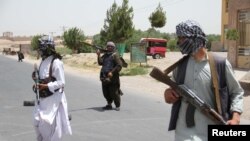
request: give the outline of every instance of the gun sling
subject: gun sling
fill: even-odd
[[[220,102],[219,87],[218,78],[217,74],[218,75],[215,69],[216,69],[214,57],[212,56],[211,52],[208,52],[209,61],[210,67],[211,72],[212,82],[214,89],[215,95],[216,107],[219,114],[222,114],[221,101]]]

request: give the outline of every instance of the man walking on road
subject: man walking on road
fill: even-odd
[[[24,58],[24,54],[20,51],[17,52],[18,58],[18,62],[24,62],[22,61]]]

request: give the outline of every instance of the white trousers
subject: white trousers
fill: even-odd
[[[61,124],[62,126],[62,121],[59,113],[57,112],[55,119],[52,124],[48,124],[50,123],[43,121],[45,120],[35,121],[35,129],[37,137],[37,141],[61,141],[62,139],[62,129]]]

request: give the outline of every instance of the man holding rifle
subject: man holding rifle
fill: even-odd
[[[34,91],[38,92],[37,99],[38,101],[36,105],[35,105],[33,117],[34,119],[34,125],[36,133],[37,141],[62,141],[62,135],[67,134],[72,134],[71,128],[68,116],[67,100],[64,91],[65,80],[64,73],[63,62],[61,61],[62,57],[55,50],[55,45],[53,39],[49,36],[42,36],[39,40],[39,53],[42,58],[42,60],[38,68],[35,65],[35,72],[33,72],[32,76],[34,80],[38,79],[38,83]]]
[[[182,53],[188,56],[181,60],[176,66],[173,70],[173,80],[179,85],[183,84],[191,90],[201,99],[210,105],[210,106],[218,111],[226,121],[226,124],[232,125],[236,125],[240,123],[240,116],[243,111],[243,96],[244,92],[234,75],[232,68],[228,60],[224,58],[225,64],[223,68],[218,68],[224,70],[218,77],[218,84],[222,84],[224,81],[225,85],[224,86],[220,85],[219,95],[215,95],[215,90],[213,86],[214,82],[212,78],[211,72],[212,72],[210,63],[208,62],[212,59],[208,54],[206,45],[207,41],[205,34],[197,22],[189,20],[181,23],[176,26],[176,34],[178,38],[177,45]],[[209,124],[215,124],[215,122],[209,118],[199,110],[195,110],[195,107],[181,97],[172,87],[166,89],[164,94],[166,103],[173,104],[172,106],[171,117],[169,126],[169,130],[175,130],[175,140],[178,141],[188,140],[193,141],[203,141],[207,140],[208,133],[207,128]],[[215,99],[219,96],[219,100]],[[214,60],[220,60],[215,58]],[[221,57],[216,57],[221,59]]]
[[[107,105],[103,107],[103,110],[112,110],[112,104],[114,101],[115,107],[116,105],[115,110],[119,111],[120,109],[121,98],[120,97],[122,93],[120,89],[120,83],[119,72],[121,71],[122,67],[122,63],[119,56],[116,51],[116,47],[114,43],[110,41],[108,41],[106,47],[107,51],[101,56],[100,54],[100,50],[97,50],[97,58],[98,64],[102,66],[100,73],[100,79],[102,83],[102,88],[103,94],[107,102]]]

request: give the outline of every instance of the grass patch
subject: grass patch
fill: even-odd
[[[129,64],[127,68],[123,68],[121,72],[120,71],[120,76],[131,76],[140,75],[144,75],[148,73],[148,66],[141,66],[138,64]]]
[[[72,50],[66,47],[57,47],[56,50],[56,52],[60,53],[61,55],[72,54]]]

